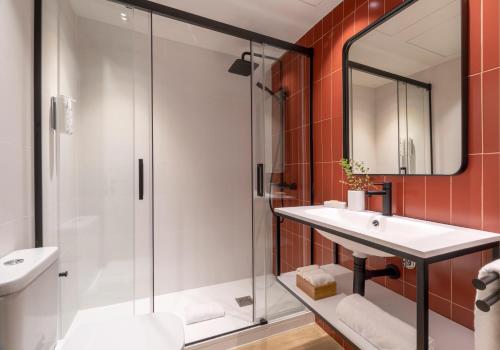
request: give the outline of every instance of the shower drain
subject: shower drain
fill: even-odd
[[[251,305],[253,305],[253,300],[251,296],[245,296],[243,297],[235,298],[236,301],[239,306],[239,307],[243,307]]]

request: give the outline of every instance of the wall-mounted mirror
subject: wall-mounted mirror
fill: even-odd
[[[450,175],[463,171],[466,164],[466,95],[466,71],[467,63],[464,31],[467,21],[466,14],[468,5],[466,0],[409,0],[346,42],[344,53],[344,157],[364,162],[371,174],[424,175]]]

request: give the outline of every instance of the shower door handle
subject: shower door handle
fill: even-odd
[[[264,167],[262,163],[258,163],[260,164],[257,164],[257,194],[259,197],[263,197],[264,195]]]
[[[143,159],[139,159],[138,169],[139,173],[138,179],[139,181],[139,200],[143,200],[144,198],[144,164]]]

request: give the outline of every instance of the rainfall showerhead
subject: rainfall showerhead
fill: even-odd
[[[251,67],[252,63],[242,58],[235,60],[229,69],[228,72],[242,76],[243,76],[247,77],[251,75],[252,71]],[[253,70],[257,69],[259,65],[257,63],[253,63]]]

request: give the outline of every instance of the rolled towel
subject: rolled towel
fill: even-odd
[[[331,275],[322,269],[320,267],[319,269],[307,271],[308,272],[303,273],[302,278],[303,278],[313,286],[316,287],[321,287],[335,282],[335,278]]]
[[[301,277],[306,273],[310,271],[319,269],[319,265],[315,264],[316,265],[311,265],[297,268],[296,271],[297,275],[301,276]]]
[[[189,305],[185,307],[185,321],[186,325],[197,323],[225,316],[225,312],[223,308],[220,304],[211,302],[213,303],[195,304]]]
[[[474,320],[475,330],[474,334],[475,340],[475,350],[498,350],[500,342],[500,301],[495,304],[493,304],[488,312],[484,312],[475,307],[474,315],[475,314]],[[476,300],[485,298],[500,290],[500,280],[497,280],[489,284],[485,290],[477,290],[476,295]],[[477,276],[481,278],[492,272],[500,273],[500,259],[488,264],[481,268]]]
[[[412,350],[416,349],[416,329],[408,324],[384,311],[377,306],[358,294],[353,294],[342,299],[337,306],[336,313],[340,320],[378,349],[389,350]],[[434,340],[429,337],[429,350],[434,350]]]

